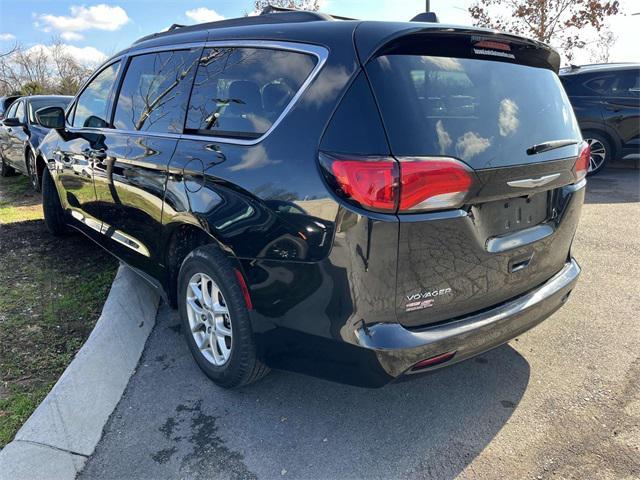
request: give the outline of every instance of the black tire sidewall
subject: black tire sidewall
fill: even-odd
[[[42,200],[44,217],[44,221],[47,228],[53,235],[60,236],[67,233],[66,224],[64,220],[64,214],[53,178],[46,167],[43,172],[42,191]]]
[[[248,310],[245,305],[242,290],[235,276],[235,271],[230,262],[222,252],[214,245],[207,245],[196,249],[185,258],[178,276],[178,305],[182,328],[189,348],[197,364],[208,377],[220,386],[231,388],[247,383],[256,363],[256,352]],[[223,365],[219,366],[211,364],[200,351],[191,333],[186,308],[186,293],[188,282],[195,273],[204,273],[211,277],[221,290],[229,311],[232,328],[232,346],[230,359]]]
[[[612,157],[612,146],[609,140],[604,136],[598,132],[592,131],[584,131],[583,134],[583,138],[587,139],[587,138],[596,140],[603,144],[605,148],[605,158],[601,165],[596,169],[588,173],[588,175],[593,175],[598,173],[603,170],[605,166],[609,163]]]

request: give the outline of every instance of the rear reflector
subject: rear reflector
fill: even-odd
[[[425,369],[448,361],[452,359],[458,351],[452,351],[435,356],[421,361],[415,364],[411,369],[411,371],[416,371]]]
[[[379,157],[354,157],[344,158],[321,154],[320,161],[325,177],[330,185],[338,195],[351,203],[368,210],[390,213],[409,213],[456,208],[462,206],[474,182],[473,171],[465,164],[455,159],[437,157],[431,158],[421,157],[401,158],[399,162],[395,158]]]
[[[240,285],[242,291],[246,306],[248,310],[252,310],[252,303],[249,291],[244,277],[240,271],[236,269],[235,272],[236,277]]]
[[[587,176],[588,170],[590,162],[590,147],[587,142],[583,142],[578,158],[575,165],[575,173],[577,181],[581,180]]]

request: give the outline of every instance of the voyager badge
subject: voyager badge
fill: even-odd
[[[435,297],[446,295],[450,295],[452,291],[451,287],[437,290],[423,292],[407,295],[404,297],[410,302],[405,305],[405,311],[408,312],[422,309],[432,307],[435,301]]]

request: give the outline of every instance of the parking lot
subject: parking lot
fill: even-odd
[[[138,369],[105,430],[105,435],[80,477],[84,479],[145,478],[495,478],[578,478],[631,479],[640,477],[640,294],[640,214],[638,170],[610,170],[589,180],[587,199],[573,252],[583,268],[582,278],[567,305],[540,326],[504,346],[475,359],[419,378],[374,390],[345,386],[284,372],[274,372],[255,385],[233,391],[222,390],[208,381],[193,362],[180,331],[176,313],[163,306]]]

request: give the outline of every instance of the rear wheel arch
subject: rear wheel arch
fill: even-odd
[[[170,226],[170,231],[167,236],[165,255],[165,262],[167,273],[167,294],[171,307],[177,307],[177,284],[179,272],[183,262],[187,255],[197,248],[206,245],[214,245],[229,258],[233,256],[225,251],[221,242],[205,230],[192,224],[186,223]]]

